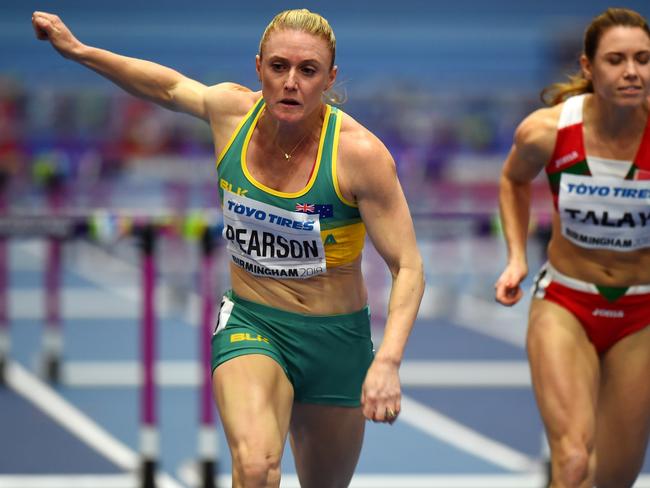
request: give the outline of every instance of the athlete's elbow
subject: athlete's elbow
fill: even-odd
[[[406,259],[399,262],[395,269],[391,269],[391,274],[393,275],[393,279],[403,276],[408,276],[410,280],[420,288],[424,286],[424,268],[423,261],[419,253],[415,253],[415,254]]]
[[[418,286],[417,288],[419,292],[420,298],[423,294],[426,286],[426,282],[423,263],[421,259],[420,259],[419,263],[416,269],[416,271],[418,278]]]

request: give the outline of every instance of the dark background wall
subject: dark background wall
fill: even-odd
[[[421,84],[437,89],[461,89],[475,91],[536,88],[552,76],[558,56],[563,57],[563,46],[579,38],[590,18],[609,6],[610,2],[599,0],[561,1],[481,0],[427,1],[409,0],[345,1],[341,0],[297,2],[252,0],[244,2],[147,0],[117,0],[105,1],[61,0],[57,1],[3,0],[0,7],[0,72],[13,75],[31,84],[98,83],[93,75],[54,56],[47,47],[36,42],[31,32],[30,16],[33,9],[57,12],[84,42],[134,56],[155,60],[172,66],[207,83],[229,79],[254,84],[253,61],[261,33],[272,16],[280,10],[304,6],[320,13],[330,20],[338,39],[338,64],[350,90],[357,91],[369,84],[400,81]],[[650,1],[630,0],[625,6],[636,9],[647,16],[650,12]]]

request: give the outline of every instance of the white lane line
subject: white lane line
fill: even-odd
[[[531,383],[528,363],[524,361],[404,361],[400,369],[400,377],[404,386],[417,387],[464,387],[481,388],[504,387],[530,387]]]
[[[393,488],[397,487],[404,488],[538,488],[544,484],[543,476],[535,474],[518,475],[412,475],[366,475],[353,478],[350,488]]]
[[[397,487],[404,488],[538,488],[546,482],[544,475],[540,473],[530,473],[532,474],[512,475],[507,474],[503,475],[482,474],[476,475],[383,475],[360,475],[353,478],[350,488],[393,488]],[[639,478],[633,488],[650,488],[650,476],[644,475]],[[298,488],[300,484],[290,485],[280,484],[285,488]]]
[[[132,287],[127,287],[107,289],[72,288],[68,287],[61,290],[61,308],[63,319],[128,319],[138,326],[141,313],[139,305],[140,288]],[[45,304],[44,289],[26,289],[11,289],[9,293],[11,319],[43,320],[45,315]]]
[[[538,471],[539,463],[526,455],[518,451],[485,436],[450,418],[426,406],[407,396],[403,395],[401,400],[402,410],[400,419],[414,427],[459,449],[510,471],[525,472]]]
[[[400,369],[400,375],[403,387],[425,387],[494,388],[498,387],[511,388],[529,388],[531,384],[528,364],[524,361],[404,361]],[[77,361],[67,360],[62,365],[62,383],[71,387],[138,387],[143,379],[140,361]],[[159,385],[171,387],[196,387],[200,385],[202,372],[198,361],[190,360],[169,360],[156,362],[156,377]]]
[[[455,475],[451,474],[433,475],[357,474],[352,480],[349,488],[517,488],[539,488],[545,481],[542,474],[506,475],[483,474],[473,475]],[[76,476],[46,475],[37,476],[23,475],[0,475],[0,488],[137,488],[139,481],[134,475],[80,475]],[[280,488],[301,488],[296,475],[283,475]],[[633,488],[650,488],[650,475],[641,475]],[[182,480],[189,486],[198,486],[198,477],[194,474],[185,473]],[[232,481],[230,475],[219,475],[218,486],[230,486]],[[164,488],[168,486],[164,479],[159,478],[155,480]]]
[[[0,488],[84,488],[89,487],[102,488],[133,488],[138,485],[135,475],[124,475],[0,475]]]
[[[136,387],[142,384],[143,377],[141,363],[137,361],[65,361],[62,366],[62,383],[70,387]],[[202,370],[198,361],[160,361],[156,363],[155,374],[158,385],[170,387],[198,387],[202,380]]]
[[[135,472],[134,474],[114,475],[6,475],[0,475],[0,488],[138,488],[143,484]],[[156,476],[156,486],[162,488],[185,488],[172,479],[167,475],[161,474]]]
[[[417,475],[388,473],[362,474],[355,474],[349,488],[487,488],[538,488],[544,484],[544,473],[514,474],[475,474],[471,475],[459,474],[421,474]],[[186,463],[178,472],[179,478],[189,486],[200,486],[201,482],[196,463]],[[279,488],[301,488],[296,474],[283,474]],[[231,486],[232,479],[230,474],[221,474],[218,478],[218,486]]]
[[[8,363],[6,374],[7,383],[12,389],[25,398],[89,446],[122,469],[129,471],[135,471],[139,466],[139,455],[125,444],[112,436],[89,417],[67,401],[51,388],[14,361]],[[171,488],[184,488],[166,473],[157,474],[163,479],[166,487]]]
[[[122,469],[129,470],[137,469],[138,464],[138,455],[126,445],[112,437],[111,435],[78,409],[64,399],[52,389],[17,363],[12,361],[8,364],[7,381],[12,388],[64,427]]]
[[[104,286],[98,289],[75,287],[62,288],[60,305],[64,319],[127,319],[137,326],[142,314],[140,302],[142,294],[139,286]],[[45,298],[43,289],[25,288],[14,288],[9,291],[9,311],[12,319],[43,320],[45,315]],[[156,286],[155,297],[157,318],[167,318],[176,312],[172,303],[167,298],[170,289],[164,285]],[[188,310],[184,318],[191,323],[196,323],[199,309],[199,296],[188,299]]]
[[[449,320],[463,327],[516,346],[525,349],[527,325],[527,304],[519,303],[515,307],[509,308],[500,305],[495,302],[482,299],[467,294],[463,294],[458,297],[458,304],[454,311],[449,316]]]
[[[375,474],[371,475],[359,474],[353,477],[349,488],[479,488],[538,488],[544,484],[544,478],[542,474],[504,475],[483,474],[475,475],[415,475]],[[301,488],[296,475],[283,475],[279,488]],[[231,477],[227,475],[219,476],[219,486],[231,486]],[[188,483],[189,479],[184,481]]]

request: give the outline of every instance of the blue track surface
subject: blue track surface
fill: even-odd
[[[359,477],[381,474],[411,476],[516,475],[507,465],[476,452],[462,438],[452,439],[435,433],[449,422],[535,462],[540,460],[542,428],[530,387],[525,385],[495,386],[409,385],[407,380],[402,391],[406,398],[443,419],[442,424],[427,417],[401,420],[392,426],[367,424],[366,438],[357,472]],[[139,353],[138,295],[120,293],[113,276],[111,283],[104,283],[101,274],[91,272],[74,259],[68,259],[62,280],[70,317],[64,319],[64,362],[76,375],[87,373],[99,362],[104,371],[137,364]],[[0,390],[0,432],[0,475],[53,475],[61,473],[92,474],[120,473],[121,469],[42,412],[41,408],[7,388]],[[479,361],[483,364],[497,364],[504,361],[525,365],[526,357],[522,347],[490,335],[490,317],[485,317],[485,329],[461,327],[450,316],[418,319],[406,352],[405,365],[415,362],[449,362],[461,365]],[[139,446],[139,392],[134,378],[113,378],[108,386],[87,384],[71,375],[55,388],[56,394],[77,408],[136,454]],[[159,387],[157,398],[160,433],[160,468],[183,483],[182,470],[197,457],[198,388],[191,378]],[[26,299],[33,300],[41,288],[41,275],[37,268],[43,262],[44,246],[19,242],[12,246],[12,281],[15,309],[19,315],[11,323],[12,359],[37,374],[43,324],[32,308],[41,310],[41,303],[20,303]],[[161,313],[158,324],[158,359],[177,371],[193,363],[198,348],[197,329],[182,312]],[[85,317],[78,307],[94,292],[105,298],[107,306]],[[229,473],[230,465],[224,435],[219,433],[221,473]],[[137,267],[126,263],[123,287],[131,286],[138,281]],[[287,447],[283,464],[284,473],[294,473],[291,453]],[[107,253],[105,265],[121,261]],[[124,311],[133,309],[133,318],[123,318]],[[375,285],[377,294],[384,284],[380,280]],[[646,460],[644,473],[650,473],[650,462]],[[163,275],[160,284],[166,286]]]

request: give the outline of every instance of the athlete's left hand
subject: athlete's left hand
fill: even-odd
[[[520,285],[527,275],[528,271],[528,267],[525,261],[509,263],[498,279],[494,286],[495,288],[495,300],[505,306],[513,306],[523,297],[524,293]]]
[[[391,361],[375,358],[368,371],[362,389],[361,400],[364,417],[375,422],[383,422],[391,424],[396,420],[400,412],[401,406],[401,391],[399,375],[399,365]]]

